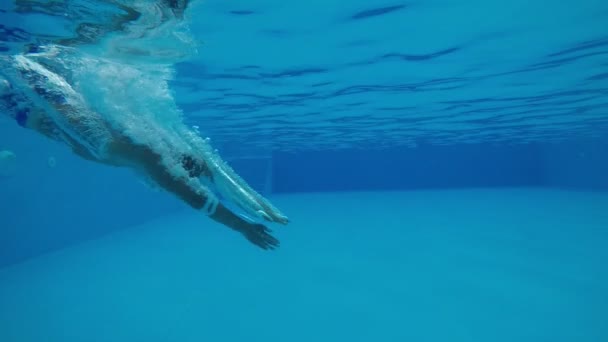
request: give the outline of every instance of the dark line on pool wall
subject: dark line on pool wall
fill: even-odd
[[[577,52],[585,50],[608,46],[608,38],[602,38],[596,40],[583,42],[578,44],[573,47],[562,50],[548,55],[548,57],[555,57],[563,55]]]
[[[404,5],[394,5],[390,6],[372,9],[366,10],[353,14],[349,19],[356,20],[360,20],[383,15],[397,11],[403,9],[408,6]]]
[[[327,69],[319,68],[310,68],[306,69],[294,69],[276,73],[261,73],[260,76],[264,78],[273,78],[290,77],[294,77],[312,74],[323,74],[329,71]]]
[[[250,15],[255,14],[255,12],[250,10],[233,10],[228,13],[235,15]]]
[[[601,73],[603,74],[599,74],[589,77],[588,80],[599,80],[608,79],[608,73]]]
[[[442,56],[459,51],[462,48],[458,47],[454,47],[446,49],[434,53],[423,55],[413,55],[396,53],[392,53],[386,54],[380,57],[381,59],[396,58],[407,61],[417,61],[428,60]]]

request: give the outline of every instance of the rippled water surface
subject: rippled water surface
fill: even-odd
[[[469,142],[523,143],[602,135],[608,126],[608,28],[608,3],[592,0],[555,2],[533,1],[490,2],[486,1],[348,2],[312,1],[297,3],[269,0],[247,2],[195,1],[187,4],[184,10],[169,10],[172,1],[17,1],[1,6],[0,50],[14,52],[30,44],[52,41],[121,60],[174,65],[176,73],[169,84],[190,125],[198,126],[204,136],[212,136],[216,144],[247,142],[248,146],[277,150],[305,150],[355,146],[365,148],[425,144],[451,144]]]

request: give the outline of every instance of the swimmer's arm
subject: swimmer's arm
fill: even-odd
[[[146,172],[159,186],[172,193],[195,209],[205,212],[212,219],[242,234],[251,242],[264,249],[273,249],[279,246],[279,241],[271,235],[271,231],[263,225],[248,221],[231,211],[218,201],[213,194],[206,190],[202,191],[190,183],[186,178],[176,177],[165,167],[161,161],[160,155],[147,146],[136,144],[125,136],[110,143],[108,150],[109,154],[143,167]]]
[[[209,160],[205,160],[191,155],[184,155],[182,158],[182,166],[189,172],[189,176],[195,178],[204,177],[216,186],[216,190],[247,212],[252,215],[265,219],[266,221],[286,224],[290,221],[265,198],[256,192],[216,155]]]

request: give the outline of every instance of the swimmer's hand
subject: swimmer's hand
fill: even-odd
[[[267,250],[271,250],[276,249],[279,245],[279,241],[274,237],[271,234],[272,231],[265,226],[261,224],[249,223],[248,226],[241,230],[241,232],[249,241],[263,249]]]
[[[267,250],[276,249],[279,245],[279,241],[271,235],[271,230],[262,224],[252,222],[234,213],[224,206],[223,204],[219,203],[214,213],[210,217],[216,221],[221,223],[234,230],[242,234],[251,242],[261,248]]]
[[[272,223],[277,223],[286,225],[290,220],[276,208],[265,198],[256,192],[227,165],[217,156],[213,156],[207,163],[200,161],[192,165],[206,165],[200,170],[208,170],[197,175],[204,175],[211,179],[217,192],[218,192],[225,198],[238,206],[249,215],[258,217]],[[192,168],[189,163],[184,166],[188,169]],[[187,157],[188,162],[195,159],[192,157]]]

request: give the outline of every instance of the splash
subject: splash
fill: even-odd
[[[252,216],[286,224],[287,219],[263,197],[256,192],[225,163],[198,131],[185,125],[182,112],[177,106],[168,83],[175,75],[174,65],[196,52],[196,44],[188,32],[185,11],[186,1],[126,1],[112,2],[125,13],[107,15],[107,23],[86,26],[86,21],[80,21],[76,37],[60,39],[44,45],[30,46],[26,53],[2,59],[2,73],[6,74],[14,87],[20,89],[22,101],[29,108],[34,108],[50,118],[46,135],[69,144],[81,156],[114,165],[107,152],[108,145],[116,136],[125,137],[136,144],[147,146],[161,157],[161,162],[174,177],[188,180],[193,188],[209,193],[210,187]],[[205,161],[213,176],[191,177],[183,165],[183,156],[190,156]],[[88,4],[100,4],[94,1]]]

